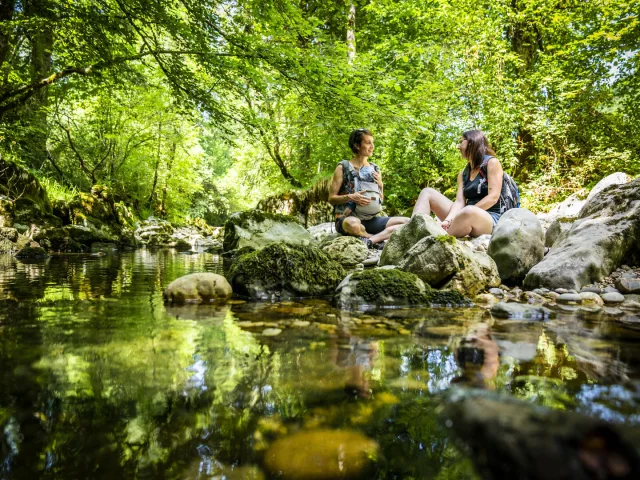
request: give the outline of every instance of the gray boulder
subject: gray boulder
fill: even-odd
[[[579,290],[584,286],[600,281],[626,260],[630,261],[640,256],[640,178],[626,184],[609,186],[591,198],[581,211],[579,216],[566,236],[556,242],[553,248],[543,260],[529,271],[524,282],[525,287],[530,289],[544,287],[552,289],[563,288]]]
[[[369,250],[358,238],[347,236],[341,236],[332,240],[321,248],[332,259],[336,261],[345,267],[349,268],[365,261],[369,255]]]
[[[545,236],[545,241],[544,246],[550,248],[560,239],[564,237],[568,233],[572,226],[575,218],[569,217],[560,217],[553,221],[546,231]]]
[[[179,278],[170,283],[164,291],[163,296],[165,302],[172,304],[199,303],[210,303],[224,301],[233,295],[232,289],[229,283],[223,276],[212,273],[194,273]]]
[[[404,271],[416,274],[421,279],[431,287],[438,288],[452,289],[468,296],[472,296],[491,287],[497,286],[501,284],[499,273],[494,261],[485,253],[474,251],[451,236],[445,233],[444,235],[425,237],[412,247],[403,258],[397,261],[398,267]]]
[[[307,228],[310,234],[313,242],[317,245],[322,247],[332,240],[341,236],[335,229],[335,222],[327,222]]]
[[[542,260],[544,256],[544,233],[538,219],[533,213],[526,209],[516,208],[508,211],[503,215],[494,229],[488,249],[488,254],[495,262],[503,283],[520,283],[531,268]]]
[[[381,255],[380,265],[396,265],[407,256],[408,251],[421,240],[426,237],[440,236],[447,235],[438,222],[429,216],[422,214],[415,214],[408,223],[395,230],[387,242]]]
[[[223,248],[225,252],[247,246],[258,249],[274,243],[285,243],[291,245],[309,245],[312,241],[311,234],[293,217],[276,214],[271,214],[256,210],[251,210],[232,215],[225,225]]]

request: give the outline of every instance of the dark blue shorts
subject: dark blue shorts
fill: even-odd
[[[374,235],[379,233],[385,230],[390,217],[379,216],[381,217],[375,217],[369,220],[360,220],[365,229],[369,234]],[[335,223],[335,227],[337,232],[343,235],[348,235],[344,230],[342,226],[343,222],[346,217],[339,217]]]
[[[487,211],[492,218],[493,220],[493,226],[495,226],[498,222],[501,216],[501,214],[499,213]]]

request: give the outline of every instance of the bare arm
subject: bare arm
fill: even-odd
[[[488,209],[498,202],[501,193],[503,177],[503,170],[499,161],[495,158],[491,158],[487,165],[487,174],[488,192],[487,196],[481,199],[475,206],[484,210]]]
[[[443,220],[442,225],[445,230],[449,227],[451,223],[459,211],[466,205],[466,201],[464,197],[463,185],[462,170],[458,176],[457,180],[458,188],[457,186],[456,198],[446,218]]]
[[[342,165],[338,165],[335,170],[331,181],[328,200],[331,205],[341,205],[353,201],[360,205],[365,205],[369,204],[371,200],[367,197],[363,197],[362,192],[344,195],[338,195],[342,184],[343,174],[343,169]]]

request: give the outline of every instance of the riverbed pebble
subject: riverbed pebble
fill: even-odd
[[[561,295],[564,294],[568,293],[568,290],[564,288],[559,288],[555,289],[555,292]]]
[[[624,313],[621,309],[612,307],[604,307],[603,311],[606,315],[613,316],[620,316],[624,315]]]
[[[623,303],[625,299],[623,295],[618,292],[607,292],[609,293],[604,293],[601,297],[605,304],[618,304]]]
[[[632,300],[624,300],[626,301],[621,304],[621,307],[629,310],[636,311],[640,311],[640,302],[639,302]]]
[[[492,315],[498,318],[520,319],[535,320],[544,320],[553,317],[553,312],[545,307],[539,306],[511,303],[500,302],[492,307],[491,312]]]
[[[542,305],[546,303],[548,301],[543,296],[533,291],[526,291],[528,292],[524,292],[523,296],[525,301],[529,304]]]
[[[611,286],[608,286],[603,289],[604,294],[605,293],[619,293],[619,292],[616,288]]]
[[[277,336],[281,334],[282,332],[282,330],[278,328],[267,328],[262,331],[262,335],[267,336]]]
[[[600,306],[604,303],[601,297],[597,293],[591,292],[580,292],[579,296],[583,305],[596,305]]]
[[[489,288],[489,293],[497,297],[500,297],[504,295],[504,291],[502,289],[498,288],[491,288],[490,290]]]
[[[569,292],[560,294],[556,301],[561,304],[580,304],[582,301],[581,297],[579,294],[571,293],[567,293]]]
[[[589,285],[591,286],[586,286],[581,288],[580,293],[582,293],[589,292],[598,294],[602,293],[602,289],[600,287]]]

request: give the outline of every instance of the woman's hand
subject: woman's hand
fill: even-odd
[[[349,199],[349,200],[353,201],[358,205],[367,205],[371,202],[371,198],[368,197],[364,195],[365,191],[364,190],[359,192],[347,195]]]
[[[383,184],[380,173],[376,171],[374,171],[373,176],[374,179],[378,186],[379,186],[381,192],[383,189]]]

